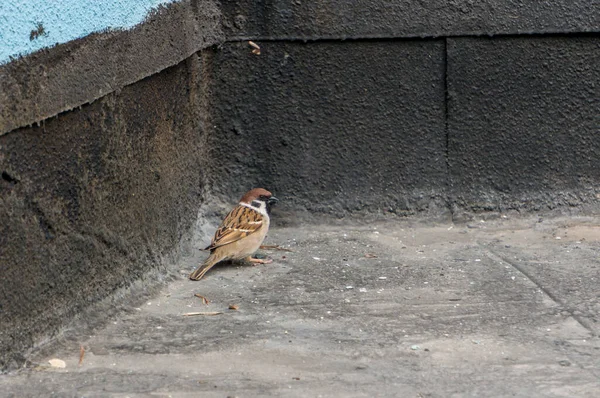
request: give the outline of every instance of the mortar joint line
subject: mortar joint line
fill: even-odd
[[[454,220],[455,216],[451,198],[451,175],[450,162],[449,145],[450,141],[449,118],[449,98],[448,75],[448,38],[444,38],[443,45],[443,86],[444,94],[443,105],[444,129],[445,143],[444,154],[446,174],[446,190],[445,195],[446,205],[449,209],[452,220]]]
[[[230,43],[247,41],[292,42],[325,42],[362,41],[416,41],[445,40],[449,38],[460,39],[516,38],[533,37],[596,37],[600,36],[600,30],[578,30],[574,31],[558,31],[536,32],[502,32],[498,33],[470,32],[459,33],[441,32],[434,34],[400,34],[396,35],[382,34],[363,34],[355,36],[335,35],[313,35],[309,36],[281,35],[241,34],[228,36],[224,39],[224,43]]]

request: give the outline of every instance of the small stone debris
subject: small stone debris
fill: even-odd
[[[238,310],[239,308],[239,306],[235,304],[230,304],[228,307],[228,309],[233,310]]]
[[[562,360],[558,362],[559,365],[565,367],[571,366],[571,365],[570,361],[566,360]]]
[[[48,361],[51,367],[56,368],[66,368],[66,362],[60,359],[54,358],[55,359],[51,359]]]
[[[365,258],[378,258],[378,256],[376,254],[372,253],[366,253],[365,256]]]
[[[267,250],[273,250],[289,252],[293,252],[293,250],[285,248],[280,247],[282,246],[276,245],[262,245],[261,244],[260,249]]]
[[[422,348],[418,345],[413,345],[409,348],[414,351],[419,350]]]
[[[361,293],[367,292],[367,289],[365,288],[359,288],[359,292],[363,292]]]

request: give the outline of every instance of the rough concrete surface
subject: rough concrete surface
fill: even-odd
[[[188,61],[73,112],[45,121],[41,126],[26,128],[0,136],[0,369],[20,364],[28,349],[54,333],[77,313],[177,256],[180,245],[193,227],[202,201],[204,158],[202,142],[201,107],[196,100],[198,65],[194,57]]]
[[[600,97],[597,90],[600,85],[600,37],[569,37],[455,38],[448,39],[448,154],[451,186],[450,199],[457,207],[468,207],[485,210],[503,210],[511,208],[528,208],[536,211],[559,206],[565,207],[598,203],[600,174],[598,163],[600,151]]]
[[[208,83],[210,118],[207,130],[212,165],[210,193],[226,198],[237,197],[251,185],[263,185],[283,194],[283,199],[299,207],[337,215],[359,211],[407,214],[430,210],[437,215],[446,204],[443,197],[447,182],[444,92],[444,40],[396,40],[398,41],[259,42],[262,54],[254,55],[248,43],[228,43],[209,53],[205,61],[211,77]]]
[[[592,218],[518,219],[508,214],[497,220],[476,220],[471,224],[426,224],[417,220],[398,219],[365,223],[348,221],[289,227],[273,227],[266,241],[294,251],[269,251],[275,263],[262,266],[220,265],[198,283],[184,278],[205,255],[200,253],[179,264],[181,274],[159,293],[140,302],[122,303],[129,309],[95,331],[73,327],[65,331],[58,346],[35,358],[31,368],[0,377],[0,389],[6,397],[43,396],[121,397],[148,396],[325,396],[480,397],[596,397],[600,387],[600,297],[597,286],[600,275],[600,220]],[[50,368],[48,359],[63,359],[66,368]],[[183,316],[186,312],[223,312],[213,316]],[[193,294],[199,294],[211,301],[207,304]],[[227,309],[233,303],[238,310]]]
[[[263,1],[238,0],[221,3],[224,30],[229,38],[282,39],[321,39],[332,38],[339,39],[376,37],[383,38],[418,37],[430,37],[472,35],[523,34],[598,32],[600,24],[600,9],[586,0],[524,1],[502,0],[475,1],[471,0],[397,0],[393,1],[373,0],[329,0],[314,2],[291,1],[287,0]]]
[[[21,127],[27,126],[93,101],[181,62],[196,52],[223,40],[220,24],[220,12],[214,2],[207,0],[186,0],[165,6],[161,6],[157,12],[150,14],[145,22],[129,30],[114,30],[90,35],[83,38],[40,51],[0,67],[0,135]],[[56,28],[52,26],[45,26],[48,31]]]

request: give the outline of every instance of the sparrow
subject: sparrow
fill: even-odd
[[[229,260],[245,260],[257,264],[269,264],[272,260],[255,259],[251,257],[259,248],[265,238],[269,228],[271,207],[278,201],[270,192],[262,188],[256,188],[249,191],[240,199],[239,203],[224,219],[217,230],[209,246],[204,249],[210,251],[210,255],[196,270],[189,275],[190,280],[200,280],[213,266],[222,261]]]

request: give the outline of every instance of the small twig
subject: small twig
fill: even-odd
[[[202,299],[203,303],[206,305],[208,305],[210,302],[207,298],[197,293],[195,294],[194,295],[194,296],[199,298]]]
[[[78,365],[81,366],[83,362],[85,354],[85,350],[83,346],[84,345],[80,345],[80,352],[79,361]]]
[[[293,252],[293,250],[280,247],[279,245],[262,245],[261,244],[260,249],[271,250],[275,250],[289,252]]]
[[[190,313],[185,313],[181,315],[186,317],[191,316],[211,316],[223,314],[222,312],[188,312]]]

